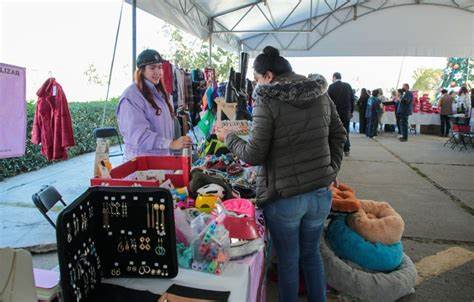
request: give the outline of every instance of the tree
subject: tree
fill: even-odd
[[[441,83],[440,88],[453,89],[459,87],[463,84],[468,83],[474,81],[474,60],[469,58],[453,57],[449,57],[446,68],[444,69]]]
[[[160,34],[165,41],[169,41],[168,49],[165,57],[178,66],[185,69],[190,70],[198,68],[202,69],[208,65],[208,57],[209,43],[187,36],[180,30],[166,24],[161,29]],[[225,50],[217,46],[213,46],[212,53],[212,65],[216,71],[217,79],[220,81],[226,81],[229,71],[231,67],[235,68],[238,61],[238,56],[234,53]]]
[[[96,68],[94,64],[89,64],[88,68],[87,69],[84,73],[86,77],[89,84],[95,84],[100,86],[104,86],[108,83],[106,75],[100,75]]]
[[[438,89],[443,73],[442,69],[424,68],[419,68],[414,71],[413,78],[415,82],[412,89],[425,92],[432,92]]]

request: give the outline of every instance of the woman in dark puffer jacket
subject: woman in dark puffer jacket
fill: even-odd
[[[257,204],[264,209],[265,219],[275,246],[278,259],[279,293],[279,301],[297,301],[299,278],[299,263],[303,267],[305,280],[309,301],[324,301],[326,288],[323,266],[319,250],[319,244],[324,222],[328,215],[331,207],[331,193],[328,187],[335,180],[341,164],[346,133],[336,111],[336,107],[327,94],[327,81],[321,76],[315,76],[312,80],[294,73],[289,62],[279,55],[279,51],[268,45],[254,61],[255,79],[258,84],[254,91],[255,106],[253,110],[253,129],[248,143],[226,128],[218,129],[218,137],[226,142],[229,149],[243,161],[259,167],[257,182]]]

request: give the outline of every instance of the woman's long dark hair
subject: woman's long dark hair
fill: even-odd
[[[360,98],[369,98],[370,96],[368,93],[366,88],[362,88],[361,91]]]
[[[142,94],[151,106],[156,110],[156,115],[160,115],[162,111],[160,107],[156,103],[153,98],[153,94],[145,83],[144,71],[145,67],[145,66],[137,68],[134,75],[135,82],[138,88]],[[156,89],[161,92],[164,98],[166,104],[172,117],[173,117],[174,113],[173,108],[169,102],[169,98],[163,86],[161,80],[158,85],[155,85]]]
[[[458,95],[460,96],[462,94],[468,94],[468,89],[466,87],[462,86],[459,91]]]

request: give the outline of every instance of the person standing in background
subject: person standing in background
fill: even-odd
[[[366,134],[366,128],[367,124],[366,115],[367,104],[369,97],[370,97],[365,88],[362,88],[361,93],[359,99],[357,103],[359,112],[359,133],[364,134]]]
[[[474,132],[474,117],[473,119],[474,113],[474,88],[472,88],[471,91],[470,100],[471,98],[471,107],[470,122],[471,132]]]
[[[372,91],[372,95],[369,99],[367,103],[366,116],[367,124],[366,129],[366,133],[367,137],[372,138],[376,135],[378,124],[378,113],[377,108],[380,108],[381,100],[378,98],[380,90],[376,89]]]
[[[473,109],[474,107],[474,88],[472,88],[471,91],[470,100],[471,98],[471,109]]]
[[[408,139],[408,117],[412,114],[413,108],[413,94],[409,90],[409,86],[406,82],[403,86],[403,95],[401,96],[400,103],[397,109],[397,112],[399,115],[401,130],[402,137],[398,139],[402,142],[406,142]]]
[[[352,87],[347,83],[341,81],[341,74],[337,72],[333,74],[333,82],[328,89],[328,93],[330,97],[336,106],[340,119],[347,133],[347,138],[346,142],[344,146],[344,155],[349,157],[350,153],[350,143],[349,134],[350,130],[349,128],[354,109],[354,101],[355,97],[353,93]]]
[[[398,138],[401,138],[402,136],[401,128],[400,123],[400,117],[398,113],[398,110],[400,103],[401,96],[403,95],[403,89],[399,88],[401,89],[397,89],[397,97],[395,101],[395,113],[397,130],[398,134]]]
[[[389,101],[383,94],[383,90],[380,88],[378,88],[379,92],[379,96],[378,97],[381,103],[380,102],[379,108],[376,108],[377,112],[377,122],[378,126],[377,130],[375,134],[377,136],[380,129],[380,133],[383,129],[382,118],[384,112],[383,109],[383,104]]]
[[[443,137],[447,137],[449,133],[450,129],[449,115],[453,114],[452,113],[452,99],[450,95],[449,96],[446,89],[442,89],[441,91],[441,95],[438,102],[438,107],[440,110],[440,114],[441,126],[440,124],[441,132],[441,136]]]
[[[459,91],[456,101],[457,107],[457,112],[459,113],[463,113],[467,116],[470,116],[471,102],[468,90],[465,86],[462,86]]]

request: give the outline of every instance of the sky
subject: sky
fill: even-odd
[[[104,78],[108,76],[118,22],[121,4],[121,0],[63,0],[59,1],[29,0],[0,0],[0,62],[27,68],[27,100],[35,100],[37,90],[48,77],[53,76],[62,86],[69,101],[85,101],[105,99],[107,87],[88,82],[85,72],[91,64],[95,66],[99,75]],[[315,58],[288,58],[295,71],[300,74],[319,73],[330,79],[333,73],[337,71],[341,73],[344,81],[349,82],[356,90],[365,87],[371,89],[379,87],[388,90],[396,86],[400,74],[400,83],[413,83],[412,75],[415,69],[424,67],[433,68],[445,68],[447,58],[401,57],[317,57]],[[131,11],[131,6],[125,3],[111,85],[110,96],[119,96],[132,80]],[[168,44],[161,31],[164,22],[138,9],[137,14],[137,53],[146,48],[152,48],[164,53],[169,53]]]

